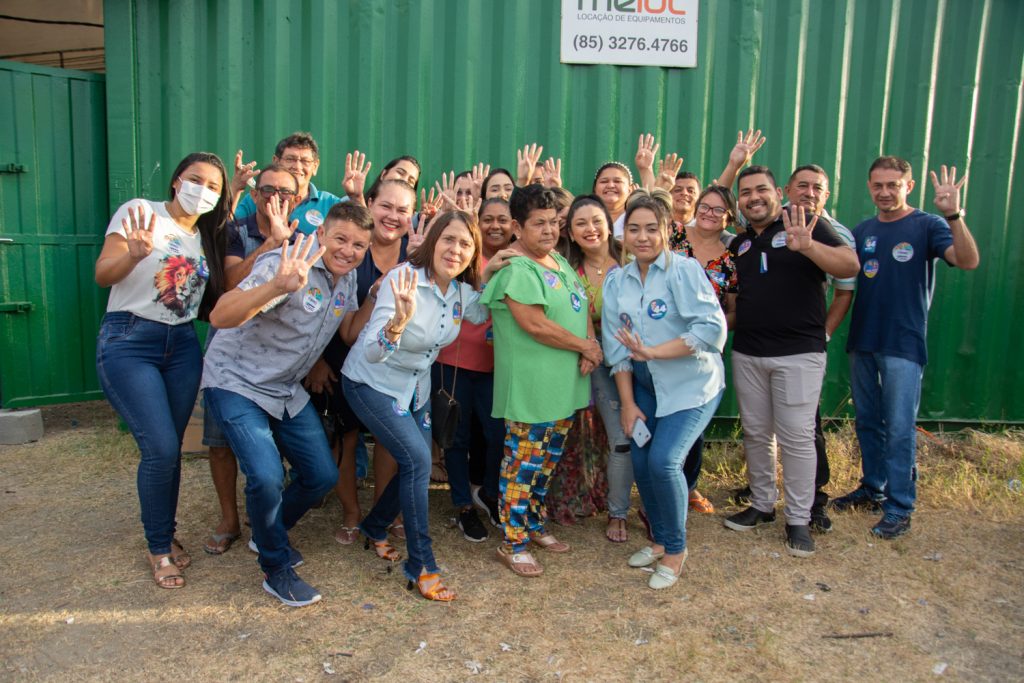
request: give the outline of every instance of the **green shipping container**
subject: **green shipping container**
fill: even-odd
[[[910,159],[917,182],[911,203],[929,210],[932,197],[925,171],[945,162],[969,171],[967,218],[982,249],[982,267],[971,274],[942,267],[931,315],[930,354],[920,414],[923,420],[1024,422],[1024,399],[1015,390],[1024,378],[1011,346],[1024,330],[1024,317],[1014,312],[1022,289],[1022,235],[1010,229],[1010,217],[1024,209],[1012,196],[1019,153],[1024,53],[1024,4],[1016,0],[705,0],[700,3],[696,69],[564,65],[559,62],[560,3],[550,0],[220,0],[106,0],[105,5],[111,209],[131,196],[162,196],[174,164],[189,151],[208,148],[229,161],[240,147],[249,159],[268,162],[276,140],[295,130],[312,130],[323,148],[318,186],[339,194],[345,152],[358,147],[374,161],[374,175],[389,158],[412,153],[423,162],[423,178],[431,183],[442,171],[466,169],[476,161],[515,168],[515,149],[535,140],[563,162],[567,187],[577,193],[589,191],[594,170],[609,158],[632,163],[638,133],[653,131],[665,151],[678,151],[705,183],[718,174],[739,128],[764,129],[769,142],[756,158],[785,178],[795,165],[817,162],[832,175],[830,211],[850,228],[873,213],[865,183],[868,164],[882,152]],[[832,343],[822,411],[848,415],[848,375],[843,330]],[[719,413],[735,415],[735,400],[729,396]]]

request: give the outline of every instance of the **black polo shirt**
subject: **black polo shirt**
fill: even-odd
[[[736,236],[729,248],[737,270],[738,288],[733,349],[743,354],[760,357],[772,357],[826,351],[825,333],[825,273],[807,257],[788,248],[781,212],[778,218],[758,235],[751,227]],[[812,233],[812,239],[828,246],[845,246],[844,242],[825,220],[819,220]]]

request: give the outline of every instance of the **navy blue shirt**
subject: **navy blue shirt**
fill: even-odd
[[[853,231],[861,267],[857,282],[857,294],[854,302],[847,346],[847,352],[871,352],[903,358],[923,365],[927,364],[926,333],[927,315],[934,289],[935,263],[953,243],[951,229],[942,218],[915,209],[910,215],[893,222],[882,222],[876,217],[863,221]]]

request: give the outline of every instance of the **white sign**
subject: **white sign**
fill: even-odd
[[[608,64],[639,66],[695,67],[698,29],[697,13],[699,0],[562,0],[561,45],[561,63]]]

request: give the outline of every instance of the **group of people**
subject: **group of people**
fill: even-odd
[[[130,200],[111,219],[96,267],[97,284],[112,288],[96,348],[101,387],[134,436],[141,454],[137,485],[152,577],[160,588],[181,588],[191,557],[175,536],[183,433],[200,387],[206,412],[204,437],[222,518],[203,549],[214,555],[227,551],[242,535],[235,485],[239,468],[245,476],[245,507],[267,592],[291,607],[316,603],[321,594],[294,572],[304,562],[288,531],[333,489],[343,509],[335,540],[348,546],[357,540],[388,564],[404,559],[391,539],[404,539],[407,586],[432,601],[456,598],[440,576],[427,520],[430,470],[443,458],[459,528],[469,542],[489,538],[476,509],[503,535],[495,557],[518,577],[538,577],[544,569],[532,551],[571,552],[548,526],[548,510],[608,510],[607,540],[624,543],[634,482],[649,542],[626,560],[633,567],[655,566],[647,585],[658,590],[674,586],[685,564],[687,511],[714,512],[697,488],[704,433],[727,387],[723,361],[728,331],[733,331],[731,381],[738,397],[749,488],[734,495],[750,504],[723,523],[742,532],[776,520],[776,444],[782,448],[787,552],[800,558],[814,554],[812,531],[828,532],[828,465],[818,411],[827,343],[853,304],[848,345],[863,471],[860,488],[831,502],[831,509],[866,508],[883,512],[871,533],[890,539],[908,532],[915,501],[915,419],[925,358],[925,325],[937,258],[964,269],[977,268],[979,256],[959,203],[963,182],[954,168],[931,174],[939,217],[907,205],[914,183],[909,162],[883,155],[868,170],[868,191],[879,212],[850,232],[825,210],[830,178],[817,164],[800,165],[780,188],[771,169],[750,162],[766,139],[754,130],[739,134],[723,172],[705,187],[675,153],[658,160],[654,137],[641,135],[635,160],[638,183],[627,166],[615,160],[598,167],[589,193],[575,197],[562,187],[561,163],[531,144],[518,151],[516,173],[480,164],[421,190],[419,164],[412,155],[393,159],[366,188],[371,164],[357,151],[346,156],[343,198],[315,187],[320,147],[307,132],[284,137],[262,169],[237,153],[232,178],[216,154],[192,153],[177,165],[166,201]],[[373,435],[374,502],[370,512],[360,510],[356,473],[365,432]],[[204,353],[191,322],[198,318],[211,324]]]

